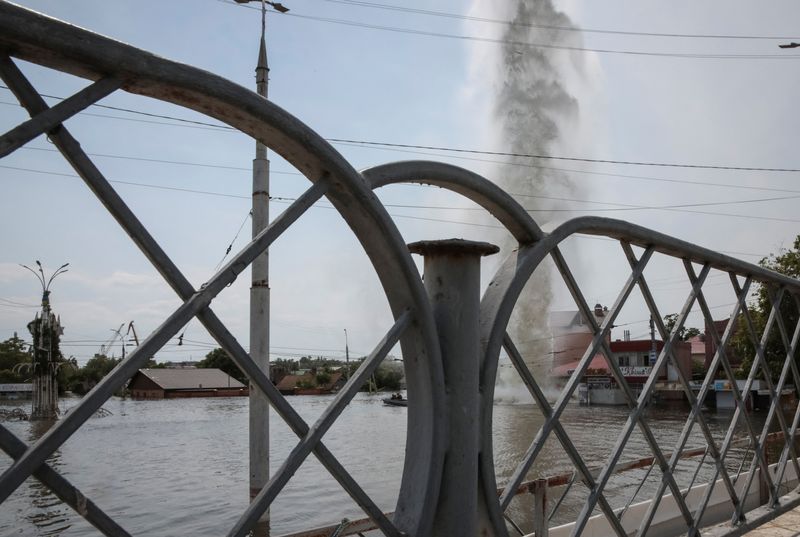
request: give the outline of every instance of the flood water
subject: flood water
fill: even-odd
[[[90,419],[48,462],[133,535],[184,536],[225,535],[248,503],[247,398],[222,398],[137,401],[112,398],[104,406],[112,415]],[[407,409],[382,405],[381,396],[359,394],[322,440],[382,509],[394,510],[403,463]],[[312,455],[292,478],[271,509],[273,535],[279,535],[365,516]],[[0,508],[0,535],[81,537],[100,534],[34,479],[27,480]],[[561,420],[588,465],[601,465],[607,458],[628,415],[624,408],[569,406]],[[508,479],[544,420],[534,404],[497,404],[494,410],[494,451],[499,485]],[[647,417],[664,451],[669,452],[675,444],[688,412],[686,408],[650,409]],[[555,438],[549,440],[528,478],[572,471],[572,465]],[[614,507],[624,506],[646,472],[643,468],[612,477],[605,492]],[[298,440],[275,414],[271,421],[272,468],[278,468]],[[289,400],[308,422],[312,422],[332,400],[332,396],[295,396]],[[574,486],[553,520],[553,524],[573,520],[587,493],[583,486]],[[520,495],[512,503],[507,513],[524,528],[530,528],[531,497]],[[650,456],[651,452],[640,432],[635,431],[621,460]],[[4,425],[28,443],[43,433],[36,422],[11,422]],[[733,414],[709,412],[704,413],[716,438],[722,438]],[[680,462],[677,481],[687,487],[700,459]],[[662,477],[655,469],[637,496],[637,501],[648,499]],[[727,462],[735,475],[744,452],[741,448]],[[705,446],[696,426],[688,447]],[[712,467],[707,463],[701,470],[698,483],[709,478]],[[0,451],[0,471],[10,465],[10,459]],[[78,399],[63,399],[62,408],[74,407]],[[563,489],[554,489],[548,495],[554,503]],[[760,430],[764,417],[754,416]]]

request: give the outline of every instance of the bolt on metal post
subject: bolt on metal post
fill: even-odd
[[[424,280],[437,328],[442,357],[447,399],[448,445],[444,463],[440,493],[433,525],[433,536],[476,535],[478,524],[478,465],[480,446],[480,403],[479,384],[480,362],[479,320],[480,310],[480,257],[497,253],[499,247],[487,243],[453,239],[436,241],[423,241],[409,244],[410,251],[424,256]]]

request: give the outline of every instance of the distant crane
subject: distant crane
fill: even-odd
[[[138,347],[139,345],[139,341],[134,325],[134,321],[130,321],[127,332],[126,331],[126,336],[131,333],[132,333],[134,340],[136,346]]]
[[[125,323],[123,323],[115,330],[111,329],[114,333],[110,339],[100,346],[99,354],[104,356],[108,356],[108,352],[110,351],[112,346],[119,340],[123,340],[122,330],[125,326]],[[124,345],[123,347],[123,357],[124,355]]]

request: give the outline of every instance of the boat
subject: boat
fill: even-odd
[[[404,398],[401,394],[397,393],[388,398],[383,398],[383,404],[390,406],[396,406],[407,407],[408,403],[408,400]]]

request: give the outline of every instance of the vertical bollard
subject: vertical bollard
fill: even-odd
[[[424,255],[424,281],[437,327],[444,371],[448,419],[448,444],[444,463],[440,493],[433,525],[433,536],[449,537],[457,535],[475,536],[477,531],[478,509],[478,462],[480,443],[480,408],[479,385],[480,355],[479,326],[480,300],[480,257],[495,253],[500,249],[492,244],[456,239],[436,241],[421,241],[409,245],[410,252]]]
[[[534,511],[533,515],[534,529],[534,533],[535,537],[548,537],[548,479],[537,479],[534,483],[533,489],[534,501]]]

